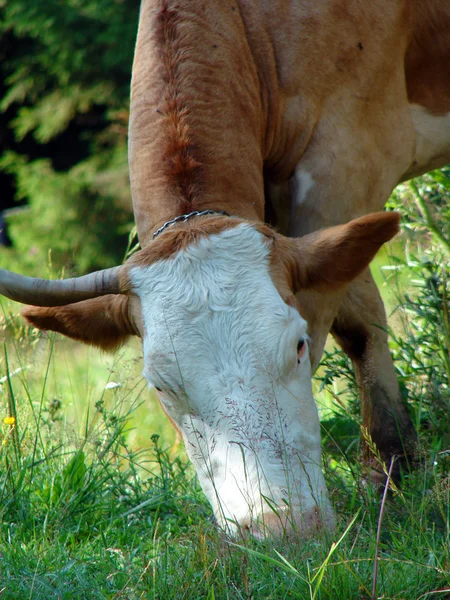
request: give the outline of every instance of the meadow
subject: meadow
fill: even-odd
[[[368,483],[360,456],[361,430],[356,386],[348,359],[330,343],[315,378],[316,396],[322,418],[323,466],[338,522],[334,533],[310,540],[229,540],[216,529],[210,510],[178,438],[141,376],[141,350],[137,341],[111,356],[52,335],[43,335],[28,327],[19,316],[20,306],[2,299],[0,370],[0,599],[206,599],[302,599],[319,600],[450,598],[450,319],[449,315],[450,217],[450,168],[446,168],[401,187],[393,195],[388,206],[403,212],[402,234],[374,261],[373,271],[386,302],[391,326],[391,345],[403,394],[407,397],[419,436],[416,468],[404,476],[398,488],[387,477],[389,465],[381,465],[389,485],[383,497]],[[12,254],[7,250],[0,252],[0,267],[11,267]]]

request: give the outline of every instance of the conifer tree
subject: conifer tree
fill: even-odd
[[[129,85],[140,0],[4,0],[0,0],[0,139],[9,140],[8,148],[0,149],[0,169],[12,176],[15,183],[16,199],[25,201],[29,209],[8,219],[9,233],[15,251],[32,265],[47,262],[50,249],[54,267],[73,266],[80,273],[118,263],[122,260],[132,220],[126,149]]]

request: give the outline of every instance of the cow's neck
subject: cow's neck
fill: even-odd
[[[206,2],[158,2],[154,0],[144,0],[142,5],[132,82],[129,149],[130,171],[134,210],[141,244],[146,245],[157,228],[177,215],[205,209],[224,210],[230,214],[251,220],[262,220],[264,215],[264,200],[262,166],[263,156],[264,117],[257,71],[238,6],[218,0]]]

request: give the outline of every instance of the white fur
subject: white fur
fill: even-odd
[[[130,274],[134,292],[140,297],[145,333],[144,342],[145,378],[164,392],[161,398],[165,409],[182,433],[187,452],[197,471],[200,481],[218,520],[224,528],[235,531],[237,524],[250,528],[263,515],[273,513],[266,499],[282,511],[290,507],[300,528],[303,514],[309,521],[319,507],[329,524],[333,518],[321,469],[321,452],[318,414],[312,395],[309,357],[307,353],[299,365],[297,359],[297,341],[306,335],[307,324],[296,311],[282,300],[270,277],[269,268],[270,249],[266,238],[250,225],[244,224],[205,238],[170,258],[145,267],[134,268]]]
[[[303,168],[297,167],[293,179],[293,195],[296,205],[301,205],[305,200],[312,187],[314,186],[314,180],[310,172]]]
[[[415,148],[414,163],[410,170],[412,172],[424,172],[438,167],[446,162],[450,161],[450,112],[444,115],[434,115],[428,111],[425,107],[417,104],[411,104],[410,109],[416,135],[416,143]]]

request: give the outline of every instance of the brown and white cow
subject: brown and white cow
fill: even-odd
[[[450,161],[450,4],[444,0],[292,0],[143,0],[132,80],[129,151],[133,205],[142,249],[121,267],[63,282],[43,282],[1,272],[0,292],[30,305],[23,313],[31,323],[110,350],[133,334],[143,338],[145,378],[158,389],[165,411],[183,435],[187,450],[220,524],[233,532],[242,527],[260,536],[266,527],[276,533],[293,530],[303,533],[334,521],[322,473],[318,414],[311,391],[311,370],[316,368],[329,330],[353,359],[362,395],[363,419],[384,458],[411,450],[416,436],[397,385],[387,344],[385,313],[367,266],[377,249],[398,231],[398,217],[393,213],[366,214],[381,210],[396,183]],[[175,222],[174,218],[195,211],[212,211]],[[279,230],[264,225],[264,218]]]

